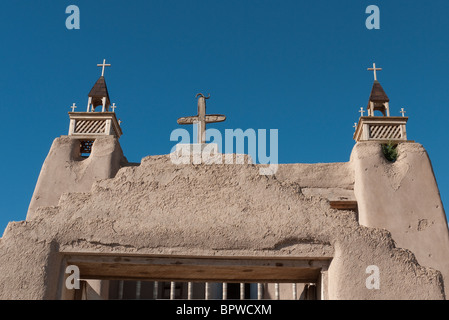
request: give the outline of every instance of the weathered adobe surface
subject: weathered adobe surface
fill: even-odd
[[[247,164],[235,165],[173,165],[168,155],[144,157],[140,166],[123,167],[113,179],[100,180],[94,183],[90,193],[69,193],[62,196],[58,206],[39,208],[33,220],[9,224],[0,243],[0,298],[52,298],[52,293],[42,288],[42,283],[49,279],[58,262],[58,257],[48,258],[50,253],[57,256],[56,252],[82,252],[237,256],[333,257],[329,272],[329,297],[335,299],[443,299],[444,293],[441,272],[419,265],[411,251],[397,248],[388,231],[360,226],[353,212],[333,210],[326,199],[304,196],[300,189],[305,184],[295,179],[295,171],[306,171],[313,176],[312,171],[293,165],[281,165],[275,176],[259,176],[258,165]],[[350,188],[352,177],[347,175],[350,164],[331,164],[336,187]],[[381,290],[368,290],[365,286],[367,265],[377,265],[381,271]],[[33,264],[33,278],[25,275]],[[322,176],[325,165],[316,170]],[[346,177],[338,183],[339,177]]]

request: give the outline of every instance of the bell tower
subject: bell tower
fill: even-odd
[[[383,88],[377,78],[377,71],[383,70],[381,68],[377,68],[375,63],[373,63],[373,67],[366,69],[374,72],[374,81],[369,98],[367,109],[368,115],[364,117],[364,112],[366,112],[362,107],[360,111],[361,115],[359,122],[355,124],[354,140],[358,141],[373,141],[397,143],[407,141],[406,124],[409,118],[404,116],[405,112],[403,108],[401,110],[402,116],[390,116],[390,110],[389,99]],[[383,116],[376,116],[374,111],[380,111]]]
[[[88,94],[88,102],[86,112],[75,112],[76,105],[72,105],[72,112],[69,112],[70,122],[69,131],[68,135],[80,141],[80,155],[85,157],[90,155],[93,143],[97,137],[110,135],[114,136],[118,139],[123,134],[120,125],[120,121],[117,120],[115,112],[115,103],[111,108],[109,94],[104,76],[105,67],[111,66],[111,64],[107,64],[105,59],[102,64],[97,64],[97,66],[102,67],[102,71],[101,75]],[[101,111],[97,113],[96,108],[101,106]],[[112,111],[109,110],[110,106]]]
[[[368,105],[367,110],[368,108],[368,116],[374,116],[374,111],[378,110],[381,111],[384,116],[390,117],[389,103],[389,99],[378,80],[377,79],[377,71],[383,70],[380,68],[376,68],[375,62],[373,64],[373,68],[368,68],[369,71],[374,71],[374,81],[369,99]]]
[[[86,112],[75,112],[77,107],[75,103],[71,106],[72,110],[68,113],[70,120],[68,135],[64,135],[55,139],[42,167],[28,210],[27,220],[33,219],[37,214],[39,207],[52,206],[57,206],[63,193],[80,192],[88,192],[96,180],[114,177],[119,169],[128,164],[118,140],[122,134],[120,123],[115,114],[116,104],[110,105],[110,100],[104,76],[104,68],[111,65],[105,61],[97,66],[102,67],[102,73],[88,94],[88,104]]]
[[[110,101],[108,92],[104,76],[105,67],[110,67],[112,64],[106,64],[106,60],[104,59],[102,64],[97,64],[97,66],[102,67],[102,71],[101,75],[93,87],[88,95],[88,99],[87,112],[94,112],[96,107],[102,106],[102,112],[109,111]]]
[[[364,116],[365,109],[360,110],[361,115],[358,122],[355,126],[354,138],[356,142],[351,155],[351,160],[354,170],[354,193],[357,203],[358,223],[366,227],[388,230],[394,240],[396,247],[410,250],[421,266],[431,267],[441,272],[445,284],[446,298],[448,293],[449,273],[449,235],[447,221],[431,162],[426,150],[422,145],[407,139],[406,124],[408,119],[405,115],[405,111],[402,107],[399,112],[402,116],[390,116],[390,100],[377,79],[376,71],[382,70],[374,65],[367,70],[374,71],[374,81],[368,103],[368,115]],[[375,110],[380,111],[382,115],[374,115]]]

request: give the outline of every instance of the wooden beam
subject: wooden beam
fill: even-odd
[[[330,204],[331,208],[342,210],[357,210],[357,201],[345,200],[341,200],[337,201],[330,201]]]
[[[81,279],[119,279],[161,281],[242,282],[316,282],[322,268],[327,268],[330,262],[329,258],[325,259],[315,258],[306,259],[254,258],[213,258],[169,257],[96,255],[77,255],[69,254],[67,258],[67,264],[79,266]]]

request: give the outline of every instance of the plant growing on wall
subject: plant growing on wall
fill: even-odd
[[[388,143],[384,144],[381,145],[382,151],[386,159],[391,162],[395,162],[397,160],[398,156],[397,144],[390,141]]]

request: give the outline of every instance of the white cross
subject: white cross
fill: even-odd
[[[115,112],[115,108],[117,107],[114,102],[113,105],[111,107],[113,112]]]
[[[362,117],[364,116],[364,112],[366,111],[363,110],[363,106],[362,108],[361,106],[360,111],[357,112],[360,112]]]
[[[374,62],[373,64],[373,68],[369,68],[366,70],[373,71],[374,71],[374,80],[377,81],[377,75],[376,71],[379,71],[383,69],[381,68],[376,68],[376,66]]]
[[[407,112],[403,109],[405,108],[401,108],[400,114],[401,113],[403,118],[404,117],[406,116],[404,114]]]
[[[354,123],[353,128],[356,129],[357,127],[357,123]]]
[[[76,109],[77,108],[75,103],[73,103],[72,107],[71,105],[72,111],[73,113],[75,108]]]
[[[111,64],[106,64],[105,62],[107,61],[104,59],[102,64],[97,64],[98,67],[102,67],[102,72],[101,76],[104,76],[104,72],[106,66],[107,67],[111,66]]]

